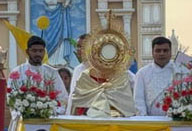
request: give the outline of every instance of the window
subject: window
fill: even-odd
[[[159,24],[161,23],[160,19],[161,21],[161,11],[160,4],[144,4],[143,7],[143,24]]]
[[[151,35],[144,35],[143,37],[142,44],[143,42],[142,49],[142,56],[145,56],[143,57],[148,56],[152,56],[152,43],[151,43],[153,36]]]

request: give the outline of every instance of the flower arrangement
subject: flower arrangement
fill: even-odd
[[[29,118],[49,118],[50,116],[55,114],[54,111],[55,108],[61,106],[60,101],[57,100],[57,95],[58,97],[59,91],[54,91],[54,79],[52,78],[44,78],[37,72],[33,72],[29,69],[25,71],[26,80],[20,80],[21,76],[19,72],[12,72],[10,75],[11,83],[11,87],[7,87],[7,101],[8,105],[11,109],[16,111],[20,113],[23,117],[24,119]]]
[[[192,74],[190,74],[186,76],[178,80],[178,79],[173,80],[172,85],[171,85],[165,90],[163,99],[162,100],[162,101],[156,104],[157,107],[162,108],[162,110],[166,112],[168,116],[173,118],[173,120],[192,120]]]

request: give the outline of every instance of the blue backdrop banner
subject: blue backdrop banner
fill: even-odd
[[[41,36],[42,31],[37,27],[37,21],[40,16],[46,16],[48,17],[50,21],[50,25],[47,29],[43,31],[43,38],[46,42],[46,47],[48,52],[49,60],[50,64],[67,64],[71,67],[75,67],[79,63],[74,53],[75,49],[69,42],[68,39],[69,38],[77,39],[80,35],[85,33],[86,31],[86,9],[85,4],[86,6],[85,0],[71,0],[71,2],[68,6],[64,7],[62,3],[58,3],[54,8],[50,8],[46,2],[45,0],[31,0],[31,15],[30,13],[31,23],[31,32],[36,35]]]

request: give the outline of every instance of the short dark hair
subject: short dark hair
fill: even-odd
[[[31,36],[28,41],[27,44],[27,48],[29,48],[33,45],[41,45],[45,47],[46,46],[45,41],[41,38],[37,36]]]
[[[61,68],[58,70],[59,74],[62,72],[63,72],[67,73],[69,77],[72,77],[71,72],[66,68]]]
[[[84,39],[88,36],[90,35],[88,34],[83,34],[79,36],[79,39]]]
[[[170,40],[168,38],[161,36],[157,37],[155,37],[152,41],[152,49],[154,49],[154,46],[157,45],[161,45],[167,43],[169,44],[170,50],[171,48],[171,44],[172,44]]]

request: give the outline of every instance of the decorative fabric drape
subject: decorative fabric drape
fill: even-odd
[[[78,123],[73,124],[65,123],[55,123],[51,125],[50,130],[51,131],[60,131],[64,130],[69,131],[102,131],[135,131],[171,131],[171,127],[170,127],[167,125],[163,125],[159,124],[155,125],[145,124],[140,124],[142,125],[136,124],[128,125],[124,124],[120,125],[116,124],[96,124],[98,123],[92,124],[88,124],[84,122],[80,124]],[[26,131],[24,124],[21,120],[18,127],[17,130],[18,131]]]

